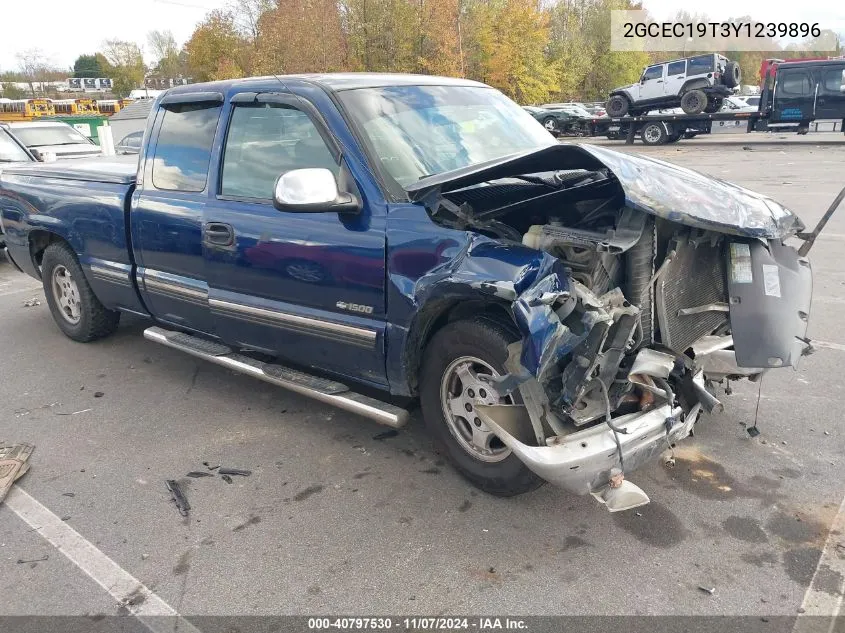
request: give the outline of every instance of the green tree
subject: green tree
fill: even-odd
[[[26,90],[19,88],[13,83],[9,82],[10,83],[3,83],[2,86],[3,87],[2,94],[4,98],[13,99],[20,99],[25,98],[27,94]]]
[[[75,61],[73,67],[73,76],[80,78],[97,78],[104,77],[104,69],[100,62],[104,60],[101,54],[99,55],[95,53],[90,55],[80,55]]]
[[[146,73],[146,69],[140,47],[136,43],[120,40],[108,40],[104,43],[102,53],[107,63],[106,74],[113,79],[113,91],[117,96],[126,97],[132,90],[141,86]]]

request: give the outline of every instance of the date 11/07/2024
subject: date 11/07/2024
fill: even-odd
[[[518,618],[498,617],[427,617],[421,616],[400,618],[376,617],[369,618],[363,617],[317,617],[308,619],[308,630],[325,630],[416,631],[446,631],[469,630],[482,632],[504,630],[517,630],[529,633],[527,623],[523,620]]]
[[[798,37],[819,37],[822,33],[819,23],[773,22],[624,22],[623,27],[623,38],[680,38],[684,37],[713,38],[761,38]]]

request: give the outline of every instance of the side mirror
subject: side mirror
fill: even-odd
[[[356,213],[361,209],[360,201],[353,194],[339,191],[335,175],[327,168],[304,168],[289,171],[279,176],[274,186],[274,206],[281,211],[313,213],[325,212]]]

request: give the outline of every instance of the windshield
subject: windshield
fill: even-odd
[[[555,143],[554,138],[527,112],[495,89],[483,87],[443,86],[395,86],[381,89],[360,89],[340,92],[339,97],[364,134],[365,139],[389,176],[402,186],[407,186],[425,177],[492,160],[516,153],[541,148]]]
[[[31,160],[25,151],[4,131],[0,129],[0,162],[27,162]]]
[[[14,133],[21,142],[28,147],[65,145],[72,144],[93,144],[90,140],[75,129],[69,125],[65,124],[49,126],[21,127],[14,129]]]

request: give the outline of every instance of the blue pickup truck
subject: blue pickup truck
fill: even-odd
[[[613,511],[649,501],[625,476],[688,436],[702,413],[721,410],[716,389],[774,368],[793,366],[810,349],[806,334],[812,287],[810,262],[784,240],[807,237],[797,216],[769,198],[692,171],[649,158],[623,155],[597,146],[560,144],[532,116],[489,86],[466,80],[387,74],[337,74],[255,78],[178,87],[160,96],[151,111],[138,162],[86,161],[8,168],[0,175],[0,211],[10,259],[20,270],[42,280],[55,323],[68,337],[84,343],[113,333],[123,312],[151,318],[145,338],[394,427],[407,423],[409,403],[418,402],[437,447],[466,478],[485,491],[504,496],[522,493],[549,481],[577,494],[591,494]]]

